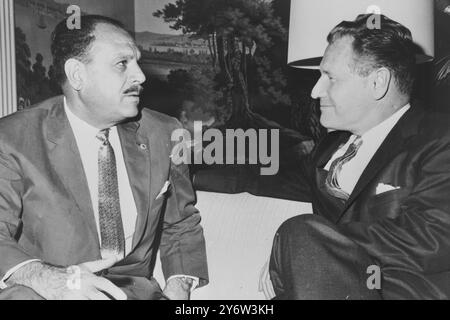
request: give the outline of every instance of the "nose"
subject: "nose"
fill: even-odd
[[[135,67],[133,68],[132,77],[133,83],[141,84],[145,82],[146,81],[146,77],[138,63],[135,63]]]
[[[322,75],[317,82],[312,90],[311,95],[311,96],[313,99],[317,99],[325,97],[327,93],[327,80],[325,76],[323,75]]]

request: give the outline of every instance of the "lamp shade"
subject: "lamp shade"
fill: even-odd
[[[433,60],[434,52],[434,1],[426,0],[315,0],[291,0],[291,11],[289,35],[288,63],[293,66],[303,68],[317,68],[328,44],[326,40],[328,34],[335,26],[344,20],[352,21],[360,14],[371,12],[384,15],[402,24],[410,29],[414,41],[423,51],[420,62]]]

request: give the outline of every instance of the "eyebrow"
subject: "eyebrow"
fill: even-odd
[[[320,72],[323,74],[325,74],[329,76],[332,72],[328,70],[323,69],[323,66],[318,67],[320,68]]]
[[[140,51],[136,51],[136,58],[135,56],[135,55],[127,53],[119,53],[114,56],[116,60],[117,59],[121,59],[132,60],[134,59],[139,60],[141,56],[141,55]]]
[[[130,60],[134,59],[134,55],[126,54],[120,54],[120,53],[114,56],[117,59],[123,59]]]

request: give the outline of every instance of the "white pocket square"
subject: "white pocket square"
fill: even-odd
[[[382,183],[379,183],[377,186],[376,191],[376,195],[377,195],[391,191],[400,189],[400,187],[397,187]]]
[[[170,185],[170,182],[168,181],[166,181],[163,186],[156,198],[156,200],[163,196],[168,190]]]

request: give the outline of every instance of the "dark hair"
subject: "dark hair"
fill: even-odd
[[[85,15],[81,17],[81,28],[72,30],[67,27],[66,19],[62,20],[56,27],[51,36],[51,50],[53,58],[53,65],[56,79],[61,86],[64,84],[67,79],[65,73],[64,66],[67,60],[72,58],[76,58],[84,62],[88,61],[88,53],[95,38],[94,32],[97,25],[102,23],[111,25],[123,30],[128,33],[123,24],[120,22],[111,18],[98,15]]]
[[[366,76],[372,71],[377,68],[384,67],[391,71],[398,88],[403,94],[410,95],[414,85],[416,62],[415,55],[417,46],[413,42],[411,33],[409,29],[397,22],[390,19],[383,15],[378,15],[381,22],[381,28],[369,28],[373,14],[360,15],[353,21],[344,21],[337,25],[329,34],[327,40],[330,44],[343,37],[348,36],[353,37],[353,51],[355,55],[353,68],[356,73],[362,76]]]

